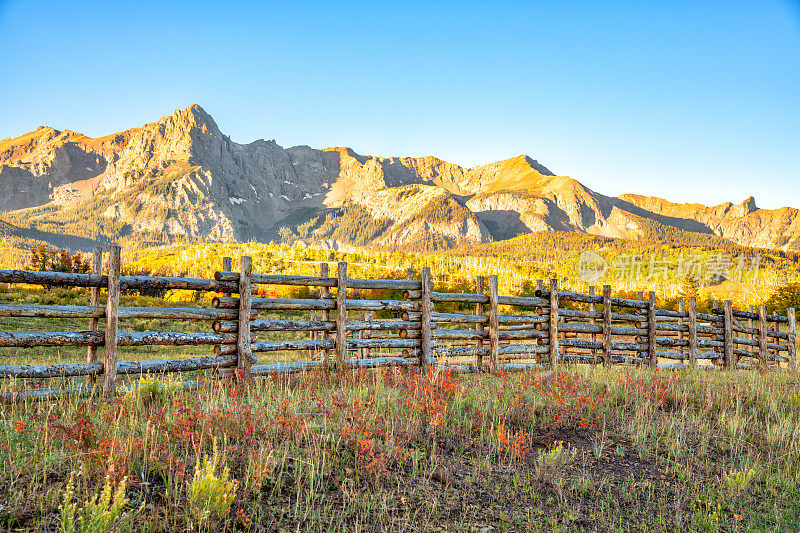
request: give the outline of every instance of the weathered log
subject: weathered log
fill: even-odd
[[[38,331],[0,331],[0,347],[18,347],[22,348],[26,347],[49,346],[87,346],[92,345],[99,346],[104,344],[104,332],[98,331],[60,332]]]
[[[611,364],[612,350],[612,341],[611,337],[612,331],[612,320],[613,316],[611,302],[611,289],[610,285],[604,285],[603,288],[602,300],[603,308],[603,321],[602,332],[603,338],[602,342],[603,344],[602,351],[603,349],[604,366],[608,368]]]
[[[432,292],[432,280],[430,267],[422,267],[421,294],[420,306],[421,318],[421,336],[420,357],[419,364],[421,372],[427,373],[429,367],[433,362],[433,334],[432,336],[433,327],[431,317],[433,309],[433,304],[431,296]],[[407,347],[414,347],[412,344]]]
[[[228,344],[226,345],[214,345],[213,350],[214,354],[218,356],[236,354],[236,344]]]
[[[724,320],[722,316],[718,316],[714,314],[701,313],[697,312],[697,319],[702,321],[711,322],[715,323],[722,324],[723,320]]]
[[[689,344],[688,340],[673,338],[669,338],[657,337],[653,339],[655,340],[654,345],[661,346],[684,347],[688,347]]]
[[[292,373],[315,370],[324,367],[323,361],[300,361],[296,362],[268,364],[264,365],[254,365],[251,369],[251,374],[261,376],[266,375]],[[373,368],[385,366],[409,366],[414,364],[414,362],[400,357],[380,357],[382,358],[357,359],[346,359],[343,364],[343,369],[350,367]]]
[[[472,373],[485,372],[486,368],[477,365],[461,364],[455,364],[453,365],[436,365],[439,367],[454,373]],[[513,372],[534,370],[541,368],[541,365],[537,363],[531,363],[525,364],[519,363],[517,364],[502,364],[497,370],[501,372]]]
[[[258,342],[252,344],[252,352],[286,351],[316,349],[331,349],[335,348],[335,340],[324,340],[318,339],[316,340],[286,340],[280,341]]]
[[[177,289],[224,292],[237,292],[236,284],[196,278],[152,276],[121,276],[119,282],[121,290],[160,289],[164,290]],[[0,270],[0,282],[55,286],[107,287],[108,283],[108,276],[97,274],[87,274],[14,270]]]
[[[419,339],[400,339],[396,338],[392,339],[380,339],[372,338],[370,339],[347,339],[347,348],[350,349],[364,348],[377,349],[385,348],[389,349],[414,348],[421,348],[423,344],[423,340]],[[434,341],[430,341],[431,346],[435,346]]]
[[[475,315],[472,315],[476,318],[480,317],[480,320],[475,320],[475,330],[481,332],[485,330],[485,326],[489,321],[489,315],[484,315],[485,311],[483,303],[475,303]],[[475,341],[476,354],[474,354],[476,358],[476,364],[479,366],[484,366],[483,357],[485,353],[491,353],[491,349],[485,348],[483,339],[479,339]],[[477,276],[476,281],[476,294],[483,295],[485,291],[485,278],[482,276]],[[485,316],[485,323],[483,319]]]
[[[336,287],[336,279],[325,276],[274,275],[256,274],[252,274],[251,279],[252,283],[257,284],[291,285],[296,286],[318,286]],[[214,279],[218,281],[224,281],[238,283],[241,275],[237,272],[223,271],[219,271],[214,273]]]
[[[553,369],[557,369],[559,354],[559,324],[558,320],[559,298],[558,284],[557,279],[550,279],[550,290],[548,295],[550,311],[549,320],[549,349],[550,363]]]
[[[434,351],[437,357],[470,357],[487,356],[490,352],[489,348],[472,346],[462,347],[451,346],[447,347],[438,348]]]
[[[687,359],[687,356],[678,352],[664,351],[656,351],[656,355],[659,359],[664,358],[664,359],[679,360],[683,360]]]
[[[549,323],[549,316],[527,315],[499,315],[498,320],[499,324],[545,324]]]
[[[746,311],[733,310],[732,315],[737,318],[751,319],[751,318],[755,320],[759,318],[758,313],[753,313]],[[777,315],[766,314],[765,318],[767,322],[784,323],[788,324],[789,320],[788,317]],[[712,313],[716,315],[724,315],[724,309],[712,309]]]
[[[724,338],[724,348],[722,365],[726,369],[732,369],[736,361],[735,360],[733,334],[733,320],[732,304],[731,300],[725,300],[723,312],[724,320],[723,324]]]
[[[656,309],[656,297],[654,291],[649,291],[648,295],[647,320],[647,339],[648,353],[647,351],[649,365],[654,368],[657,363],[656,348],[656,331],[655,327],[657,318],[655,313]]]
[[[549,301],[543,298],[535,297],[507,296],[498,295],[498,305],[506,305],[522,307],[540,307],[549,305]]]
[[[90,386],[84,386],[80,387],[45,388],[37,389],[33,389],[19,392],[9,391],[2,393],[2,398],[7,402],[41,401],[54,400],[67,397],[76,398],[85,398],[98,395],[101,391],[100,387]],[[194,390],[198,388],[200,383],[196,381],[188,381],[180,383],[182,390]],[[127,392],[137,387],[137,384],[119,384],[115,387],[117,391]]]
[[[332,321],[305,320],[254,320],[250,322],[250,331],[335,331],[336,327],[336,322]],[[216,332],[238,332],[238,321],[217,321],[213,323],[213,330]]]
[[[575,323],[559,322],[558,327],[559,331],[563,332],[578,333],[602,333],[602,326],[589,324]]]
[[[13,270],[0,270],[0,282],[7,283],[18,283],[35,285],[58,286],[103,287],[107,286],[108,282],[107,277],[99,274],[87,274],[37,271]]]
[[[643,344],[627,342],[615,341],[611,341],[611,349],[615,351],[626,351],[647,352],[647,345]],[[641,360],[644,361],[644,359]]]
[[[80,376],[96,375],[103,372],[103,362],[92,362],[90,363],[56,364],[42,365],[8,365],[0,366],[0,378],[50,378]]]
[[[251,298],[251,309],[266,310],[330,310],[335,309],[335,300],[331,299],[318,299],[312,298],[302,299],[280,298]],[[216,297],[212,299],[212,307],[224,309],[238,309],[239,303],[239,298],[233,297]]]
[[[588,295],[572,292],[559,291],[558,296],[559,300],[580,302],[587,303],[602,303],[602,296]],[[552,286],[550,290],[538,289],[535,292],[536,297],[549,300],[551,296]],[[543,304],[547,306],[547,303]]]
[[[657,309],[655,312],[656,316],[661,317],[666,317],[680,319],[685,319],[689,317],[687,312],[667,310]]]
[[[0,282],[56,286],[106,287],[108,283],[108,277],[100,274],[87,274],[13,270],[0,270]],[[121,290],[154,289],[179,289],[224,292],[237,292],[235,284],[220,282],[213,280],[193,278],[148,276],[121,276],[119,282]]]
[[[92,274],[101,274],[102,264],[102,249],[99,247],[94,247],[92,257]],[[104,315],[106,310],[100,306],[100,287],[90,287],[90,293],[89,306],[97,309]],[[97,360],[97,347],[90,344],[87,348],[87,355],[86,362],[93,365]],[[99,321],[100,315],[89,319],[89,331],[99,331]],[[96,382],[95,374],[93,374],[88,377],[87,381],[89,385],[94,386]]]
[[[343,365],[346,355],[346,327],[348,306],[347,297],[347,262],[339,262],[337,268],[336,323],[335,354],[337,365]]]
[[[120,295],[121,251],[120,246],[111,246],[109,257],[107,282],[108,280],[107,292],[106,321],[104,347],[103,394],[106,399],[112,398],[116,393],[116,372],[118,336],[118,311]]]
[[[688,332],[689,327],[685,324],[675,324],[659,322],[656,322],[655,329],[661,332],[665,331],[670,332]]]
[[[468,314],[446,313],[436,312],[431,312],[431,319],[438,323],[466,323],[487,324],[489,320],[488,315],[482,314],[476,314],[474,315]],[[479,306],[484,304],[475,304]]]
[[[698,345],[696,311],[696,297],[689,297],[687,301],[688,329],[688,336],[687,340],[688,344],[689,365],[693,368],[697,367],[697,349]]]
[[[117,365],[117,374],[123,374],[173,373],[181,372],[196,371],[206,369],[237,367],[238,355],[197,357],[181,359],[120,362]]]
[[[196,278],[172,277],[140,276],[122,276],[120,279],[120,285],[122,290],[158,289],[163,290],[172,290],[176,289],[187,290],[235,293],[240,291],[236,283],[219,282],[214,280]]]
[[[403,311],[401,315],[402,320],[407,321],[421,322],[421,313],[412,311]],[[433,312],[432,315],[433,317]]]
[[[436,329],[432,331],[432,337],[441,340],[480,340],[489,339],[490,335],[489,331],[463,330]]]
[[[448,302],[471,303],[488,303],[489,296],[470,293],[451,293],[431,292],[431,298],[432,302]]]
[[[178,346],[181,345],[201,345],[232,344],[237,342],[237,334],[223,333],[211,333],[159,332],[118,332],[117,337],[117,345],[122,346],[170,345]]]
[[[549,346],[541,346],[529,344],[511,344],[499,348],[498,354],[501,356],[513,354],[549,354]]]
[[[610,315],[611,320],[616,322],[621,321],[635,322],[639,322],[643,319],[640,315],[629,313],[625,313],[611,312]]]
[[[499,286],[497,275],[491,275],[489,279],[489,293],[488,297],[489,311],[489,347],[489,366],[493,372],[497,372],[499,365],[499,353],[500,349],[499,336]]]
[[[610,329],[610,333],[614,335],[631,336],[647,336],[649,330],[641,328],[631,328],[627,327],[611,326]]]
[[[337,287],[338,279],[325,276],[274,275],[252,274],[252,282],[256,284],[289,285],[298,286],[331,287]],[[418,280],[369,279],[347,278],[347,287],[354,289],[393,290],[420,290],[422,283]],[[215,272],[215,279],[221,281],[238,281],[240,274],[233,272]]]
[[[787,339],[789,366],[793,371],[797,371],[796,350],[796,341],[795,337],[796,331],[795,308],[788,308],[787,311],[788,326]]]
[[[251,325],[251,331],[336,331],[336,321],[313,320],[252,320]],[[370,321],[347,321],[346,326],[347,331],[371,330],[375,331],[398,330],[420,330],[420,323],[416,322],[397,320],[372,320]],[[215,332],[233,332],[238,330],[238,323],[234,321],[216,321],[213,326]],[[435,327],[436,323],[431,323]]]
[[[329,299],[332,297],[330,288],[326,286],[319,286],[319,297],[322,299]],[[323,364],[327,367],[331,353],[330,349],[325,349],[323,350],[318,350],[318,352],[321,356],[323,360]],[[320,265],[320,277],[325,278],[329,278],[329,266],[327,262],[322,262]],[[330,310],[326,309],[322,311],[322,321],[330,321],[331,315]],[[331,336],[330,331],[322,331],[322,340],[326,341],[330,340]]]
[[[252,308],[259,310],[331,310],[336,309],[336,299],[309,299],[252,298]],[[378,311],[418,311],[421,303],[396,300],[347,300],[345,308],[349,310]],[[216,308],[237,308],[239,298],[216,297],[212,301],[212,306]]]
[[[55,305],[11,304],[0,304],[0,317],[24,317],[47,318],[88,318],[95,319],[105,317],[105,308],[96,305],[90,306],[59,306]]]
[[[525,324],[499,325],[499,331],[521,331],[534,330],[541,331],[541,324],[537,323],[527,323]]]
[[[602,349],[604,343],[585,339],[570,338],[558,340],[561,346],[570,347],[586,349]]]
[[[698,347],[716,347],[723,348],[724,344],[722,341],[711,340],[707,339],[699,339],[697,342]]]

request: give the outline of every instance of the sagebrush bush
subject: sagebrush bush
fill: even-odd
[[[221,460],[215,439],[212,457],[205,455],[201,466],[199,459],[193,478],[188,487],[189,507],[192,520],[196,526],[203,526],[211,517],[223,518],[228,515],[236,493],[237,481],[229,479],[229,468],[223,464],[219,475],[217,471]]]

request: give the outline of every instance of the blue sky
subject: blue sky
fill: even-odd
[[[32,2],[0,0],[0,138],[18,135],[44,124],[99,136],[154,120],[196,102],[215,118],[223,131],[239,142],[274,138],[280,145],[352,146],[358,153],[380,155],[432,155],[467,166],[527,153],[559,174],[568,175],[604,194],[638,193],[709,204],[740,202],[752,193],[761,207],[800,206],[800,7],[796,1],[462,2],[269,3],[265,2]]]

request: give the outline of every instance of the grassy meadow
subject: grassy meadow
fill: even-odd
[[[601,369],[581,366],[561,368],[557,375],[535,372],[506,375],[451,375],[443,371],[421,376],[401,370],[318,372],[262,378],[249,382],[212,382],[186,392],[166,378],[149,378],[112,401],[72,398],[46,403],[14,403],[0,410],[0,522],[3,528],[24,530],[109,531],[265,530],[270,531],[796,531],[800,515],[800,379],[793,373],[683,371],[671,373],[632,368]]]

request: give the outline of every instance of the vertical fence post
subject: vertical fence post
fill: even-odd
[[[422,267],[421,284],[421,332],[420,339],[421,343],[420,358],[420,366],[421,372],[427,373],[432,360],[432,338],[431,315],[432,311],[431,288],[431,274],[430,267]]]
[[[308,358],[311,360],[316,360],[318,352],[313,341],[317,341],[317,331],[312,329],[309,333],[309,340],[312,341],[311,346],[307,349]],[[309,320],[313,322],[318,318],[315,313],[311,312],[309,315]]]
[[[322,262],[320,265],[320,277],[327,278],[329,277],[329,266],[327,262]],[[330,350],[326,347],[320,352],[323,359],[323,366],[327,367],[329,362]],[[320,289],[320,298],[326,299],[330,299],[331,295],[330,289],[326,286],[322,286]],[[322,311],[322,320],[326,322],[330,320],[330,310],[326,309]],[[327,342],[330,338],[330,334],[327,329],[322,332],[322,339],[327,345]]]
[[[597,349],[592,347],[591,351],[592,359],[592,365],[596,365],[597,361]],[[591,285],[588,290],[590,296],[595,296],[595,286]],[[595,306],[594,302],[589,304],[589,312],[595,312]],[[596,333],[591,333],[591,341],[596,342],[597,337]],[[596,325],[596,321],[594,317],[592,317],[589,322],[592,325]]]
[[[682,341],[685,337],[682,327],[684,324],[684,319],[680,316],[677,321],[679,328],[678,339]],[[683,313],[685,311],[684,298],[682,296],[678,298],[677,309],[679,313]],[[679,353],[682,357],[684,355],[685,351],[683,346],[679,346]]]
[[[688,323],[688,341],[689,363],[692,368],[697,368],[697,324],[696,297],[689,297],[687,301]]]
[[[346,331],[347,315],[346,303],[347,295],[347,270],[348,264],[345,262],[339,262],[337,268],[337,285],[336,306],[337,310],[336,331],[336,341],[335,345],[336,363],[338,368],[342,369],[344,364],[346,353],[346,341],[347,329]]]
[[[496,275],[491,275],[489,279],[489,312],[490,360],[490,368],[493,373],[499,371],[499,308],[498,285],[498,279]]]
[[[651,290],[648,295],[647,321],[648,325],[648,337],[647,341],[648,351],[648,363],[651,367],[655,367],[657,363],[656,346],[656,304],[656,294]]]
[[[788,331],[789,337],[787,342],[789,361],[790,370],[797,371],[796,354],[796,331],[795,308],[787,308],[788,324]]]
[[[748,319],[748,327],[752,330],[754,325],[753,318],[751,317],[749,318]],[[754,333],[749,333],[747,338],[751,340],[756,340],[756,335],[752,334]],[[751,304],[749,305],[748,306],[748,310],[751,314],[754,313],[754,308],[752,304]],[[752,350],[752,347],[747,348]]]
[[[242,378],[246,379],[250,377],[250,369],[252,361],[252,349],[251,347],[252,337],[250,329],[252,300],[252,258],[249,256],[242,256],[240,260],[239,293],[239,315],[237,337],[237,374]]]
[[[416,357],[418,361],[421,356],[421,350],[414,350],[404,349],[401,356],[406,357],[413,353]],[[406,270],[406,281],[413,281],[414,277],[414,271],[412,267],[408,267]],[[407,302],[411,302],[414,301],[412,291],[406,291],[404,294]],[[421,291],[420,289],[419,297],[421,302]],[[404,313],[400,313],[401,318]],[[402,334],[402,330],[400,333]],[[420,321],[421,324],[421,318]]]
[[[222,271],[228,272],[232,271],[232,258],[230,257],[223,257],[222,260]],[[225,297],[230,297],[231,293],[226,292],[222,294]]]
[[[106,312],[106,324],[104,354],[104,368],[103,393],[105,398],[111,398],[115,396],[116,390],[118,311],[120,292],[121,258],[121,248],[113,244],[110,249],[108,268],[108,296]]]
[[[92,263],[92,274],[101,274],[102,264],[102,249],[98,247],[93,248]],[[91,287],[90,291],[89,306],[99,306],[100,287]],[[87,351],[87,363],[96,363],[97,346],[88,346]],[[89,331],[98,331],[99,325],[99,318],[90,318],[89,323]],[[86,378],[90,385],[94,385],[96,381],[95,375],[90,375]]]
[[[643,310],[639,308],[634,309],[634,314],[636,314],[645,317],[640,319],[643,327],[646,328],[648,327],[645,322],[647,314],[647,310]],[[647,360],[649,356],[648,357],[647,351],[639,351],[636,355],[642,360]],[[637,301],[644,301],[644,291],[639,291],[637,295]],[[635,340],[636,344],[641,344],[647,340],[640,337],[636,337]]]
[[[610,285],[603,285],[603,348],[604,366],[609,367],[611,366],[612,351],[611,346],[611,289]]]
[[[759,344],[759,365],[762,370],[766,369],[767,363],[767,333],[766,310],[766,305],[759,305],[758,309],[759,331],[759,336],[758,340]]]
[[[725,300],[723,303],[724,312],[723,317],[724,344],[723,357],[723,368],[728,369],[733,368],[734,364],[733,343],[733,329],[732,300]]]
[[[482,349],[484,344],[483,339],[479,339],[474,343],[478,350],[476,357],[476,363],[478,370],[483,366],[483,358]],[[483,295],[485,291],[484,284],[485,284],[485,280],[483,276],[477,276],[476,281],[476,294]],[[484,304],[480,302],[476,303],[475,311],[476,315],[484,315]],[[484,331],[484,324],[479,322],[474,325],[477,332]]]
[[[230,272],[233,270],[231,257],[222,257],[221,271],[226,272]],[[217,368],[213,371],[216,378],[221,378],[227,374],[221,371],[221,369]],[[231,297],[231,292],[223,292],[222,295],[224,297]],[[218,348],[221,350],[227,346],[220,345],[214,348]]]
[[[558,365],[559,354],[558,329],[558,283],[557,279],[550,279],[550,289],[549,334],[549,353],[551,366],[556,369]]]

